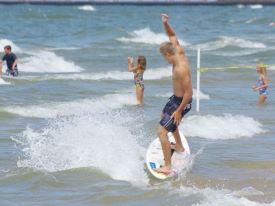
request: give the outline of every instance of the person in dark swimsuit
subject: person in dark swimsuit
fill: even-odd
[[[6,61],[7,69],[5,74],[9,76],[18,76],[18,70],[17,66],[18,60],[16,55],[12,52],[10,51],[12,50],[11,46],[8,45],[4,47],[4,53],[5,53],[3,57],[2,56],[2,61],[0,61],[0,75],[2,75],[2,65],[4,61]]]

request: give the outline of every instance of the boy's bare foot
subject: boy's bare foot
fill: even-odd
[[[165,166],[161,167],[153,170],[158,173],[162,173],[166,175],[169,175],[171,172],[172,174],[172,172],[171,168]]]

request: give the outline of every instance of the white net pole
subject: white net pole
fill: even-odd
[[[197,84],[196,99],[196,112],[199,112],[200,110],[200,62],[201,64],[200,59],[200,48],[198,48],[197,53]]]

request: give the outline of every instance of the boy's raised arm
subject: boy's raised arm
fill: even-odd
[[[170,41],[175,47],[179,47],[180,45],[178,40],[176,34],[173,29],[170,25],[169,22],[169,18],[167,14],[162,13],[161,15],[163,24],[164,26],[164,28],[168,36]]]

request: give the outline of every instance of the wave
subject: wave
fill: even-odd
[[[45,48],[45,50],[50,51],[56,51],[65,50],[66,52],[66,50],[70,51],[75,50],[79,50],[82,48],[78,47],[59,47],[57,48]]]
[[[206,51],[217,50],[225,47],[232,46],[241,48],[258,49],[264,49],[268,47],[265,44],[258,42],[247,40],[240,38],[224,36],[223,36],[221,37],[220,37],[216,40],[207,42],[207,43],[198,44],[198,45],[191,47],[194,49],[200,48],[201,49]]]
[[[262,9],[263,7],[263,5],[259,4],[256,4],[252,5],[247,6],[251,9]],[[246,6],[242,4],[238,4],[237,7],[240,9],[247,7]]]
[[[130,126],[136,120],[128,114],[123,112],[106,112],[102,114],[78,116],[51,121],[49,125],[39,130],[35,130],[28,128],[21,134],[11,139],[16,143],[17,147],[21,149],[22,153],[17,162],[17,166],[21,168],[28,168],[50,172],[62,171],[75,168],[88,167],[94,168],[108,175],[113,179],[129,181],[130,183],[143,186],[148,184],[148,179],[144,170],[144,158],[145,150],[138,143],[138,137],[129,131]],[[220,190],[215,190],[207,187],[203,188],[177,186],[173,186],[173,182],[168,181],[149,188],[153,190],[158,189],[168,190],[166,191],[171,194],[176,194],[185,198],[192,197],[192,201],[197,201],[192,205],[209,206],[222,205],[229,206],[233,205],[250,206],[257,205],[261,206],[268,205],[275,205],[275,201],[270,204],[262,204],[248,200],[243,196],[256,195],[262,195],[262,192],[251,188],[244,188],[239,191],[232,191],[224,189]]]
[[[202,116],[196,115],[187,117],[181,127],[184,132],[187,136],[196,137],[200,137],[210,139],[227,139],[248,138],[252,137],[255,135],[260,134],[265,132],[261,123],[257,121],[252,118],[241,115],[236,115],[234,116],[230,114],[225,114],[224,116],[220,116],[208,115]]]
[[[90,113],[95,113],[102,110],[120,108],[126,105],[136,105],[136,100],[134,94],[109,94],[102,97],[95,99],[88,99],[69,102],[55,103],[48,103],[40,105],[26,106],[14,106],[4,107],[3,110],[9,113],[18,115],[26,117],[47,118],[55,118],[59,116],[70,116],[78,114],[78,115]]]
[[[132,80],[133,78],[133,74],[129,72],[125,71],[123,71],[113,70],[113,71],[94,73],[87,73],[55,74],[50,74],[42,76],[22,76],[17,78],[20,79],[30,81],[36,81],[57,80],[94,80],[98,81],[105,80]],[[144,73],[144,77],[145,81],[148,80],[157,80],[165,78],[171,77],[171,70],[168,68],[157,68],[155,69],[149,69]]]
[[[210,98],[211,97],[207,94],[206,94],[201,91],[200,90],[199,95],[201,100],[209,100]],[[170,91],[169,93],[159,94],[156,95],[156,97],[159,97],[168,98],[173,95],[172,94]],[[197,90],[193,88],[193,99],[196,99],[196,96]]]
[[[137,135],[133,135],[129,129],[130,127],[129,123],[133,124],[134,118],[131,118],[127,113],[119,112],[106,112],[90,115],[75,116],[70,118],[63,118],[50,121],[48,126],[39,130],[35,130],[28,128],[20,135],[12,139],[22,151],[22,155],[17,162],[17,167],[30,168],[50,172],[62,171],[75,168],[90,167],[100,171],[114,179],[128,181],[134,184],[143,185],[148,181],[144,168],[144,151],[137,141]]]
[[[144,157],[145,151],[138,143],[139,136],[131,133],[130,129],[136,120],[137,116],[129,114],[125,111],[112,109],[116,108],[120,108],[127,104],[134,105],[135,101],[134,95],[128,94],[111,94],[95,99],[47,105],[41,105],[39,106],[10,108],[12,112],[18,113],[24,116],[39,117],[58,117],[50,120],[48,126],[41,129],[35,130],[28,128],[21,134],[12,139],[22,151],[22,155],[17,162],[18,167],[30,168],[50,172],[62,171],[75,168],[90,167],[101,171],[114,179],[121,180],[125,180],[138,185],[148,183],[147,177],[144,171]],[[123,164],[120,162],[123,158]]]
[[[250,48],[252,49],[247,48],[242,50],[228,51],[219,51],[211,52],[213,55],[229,57],[242,56],[247,56],[255,54],[258,54],[262,52],[273,51],[275,50],[275,47],[271,46],[267,47],[269,48]]]
[[[209,100],[210,98],[210,96],[209,95],[204,93],[201,91],[199,91],[199,96],[201,100]],[[196,99],[196,95],[197,91],[196,89],[193,89],[193,99]]]
[[[0,77],[0,85],[10,85],[10,82],[7,82]]]
[[[10,45],[12,47],[12,51],[14,52],[18,52],[18,53],[22,52],[22,49],[16,45],[11,41],[7,39],[0,39],[0,49],[2,50],[5,46]]]
[[[154,45],[158,45],[166,41],[168,41],[168,37],[164,34],[160,33],[155,33],[148,28],[143,28],[145,29],[136,30],[130,33],[129,32],[129,37],[123,37],[116,39],[119,41],[129,43],[127,42],[137,43],[141,43]],[[180,44],[182,45],[186,45],[188,44],[181,40],[179,40]]]
[[[188,198],[189,196],[196,197],[198,203],[193,204],[191,205],[202,206],[219,206],[217,205],[230,206],[234,205],[243,206],[275,206],[275,201],[274,201],[270,203],[262,203],[254,201],[248,199],[243,196],[239,196],[234,193],[234,191],[228,190],[227,189],[215,190],[207,187],[207,188],[200,189],[195,187],[181,187],[172,192]],[[250,191],[252,192],[248,192],[248,195],[255,195],[255,190]],[[244,190],[246,190],[245,187]]]
[[[22,72],[44,73],[57,73],[76,72],[80,72],[84,70],[84,69],[78,66],[73,62],[69,61],[66,61],[63,57],[57,56],[54,52],[39,50],[41,51],[23,51],[25,50],[19,47],[11,41],[6,39],[0,39],[0,48],[4,47],[6,45],[11,45],[12,47],[12,51],[23,54],[27,55],[28,57],[19,58],[19,64],[18,62],[19,71]],[[73,49],[69,47],[65,49]],[[57,50],[61,48],[56,48],[56,50]],[[2,68],[5,69],[6,67]]]
[[[257,19],[258,18],[254,17],[244,22],[247,24],[250,24],[256,21]]]
[[[240,9],[244,8],[246,6],[242,4],[238,4],[237,7]]]
[[[266,51],[266,49],[246,49],[248,50],[236,51],[225,51],[213,52],[212,54],[217,56],[232,57],[248,56],[251,55],[264,51]]]
[[[232,194],[235,196],[240,196],[238,197],[243,196],[247,196],[256,195],[254,196],[259,195],[263,195],[265,194],[261,191],[254,189],[256,188],[250,187],[245,187],[238,191],[234,191]]]
[[[253,5],[248,6],[252,9],[262,9],[263,7],[264,6],[260,4],[257,4]]]
[[[19,66],[19,70],[24,72],[45,73],[56,73],[75,72],[79,72],[83,71],[83,69],[75,64],[75,63],[67,61],[65,61],[63,57],[57,56],[55,53],[47,51],[40,51],[36,53],[32,53],[32,56],[22,58],[18,66]]]
[[[36,130],[28,128],[21,134],[16,137],[12,138],[21,149],[22,154],[17,163],[18,167],[24,167],[51,172],[61,171],[75,168],[88,167],[101,171],[114,179],[125,180],[135,184],[140,184],[147,181],[147,177],[144,171],[144,157],[145,151],[138,143],[139,135],[133,135],[130,130],[138,117],[139,116],[120,109],[126,105],[136,105],[135,94],[109,94],[98,98],[74,101],[70,102],[46,104],[33,106],[21,107],[12,107],[4,108],[6,111],[28,117],[33,117],[50,118],[47,126],[41,129]],[[123,158],[123,164],[120,163]]]
[[[77,7],[79,10],[88,11],[95,11],[96,10],[93,6],[89,5],[85,5]]]

